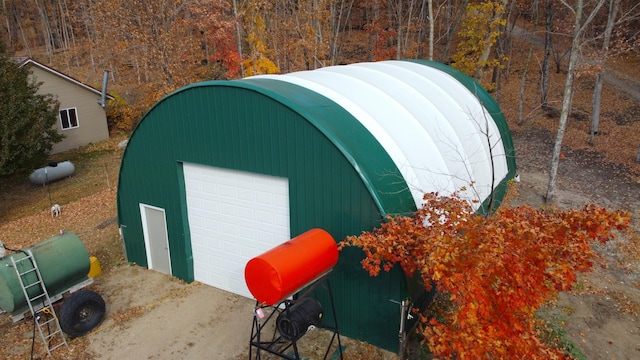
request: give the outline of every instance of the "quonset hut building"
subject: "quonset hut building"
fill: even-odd
[[[336,241],[374,229],[387,214],[411,214],[421,205],[423,193],[434,191],[447,194],[465,187],[471,189],[464,193],[480,212],[492,196],[494,207],[502,200],[507,181],[514,177],[516,169],[512,139],[503,114],[491,96],[469,77],[441,63],[414,60],[361,63],[279,75],[265,75],[230,81],[208,81],[187,86],[163,98],[149,110],[132,134],[122,160],[117,196],[119,225],[129,261],[190,281],[194,280],[251,298],[242,274],[246,263],[250,259],[310,229],[319,227],[329,232]],[[344,249],[330,276],[341,334],[393,351],[397,350],[402,300],[420,298],[420,289],[397,268],[372,279],[359,265],[363,255],[359,249]]]

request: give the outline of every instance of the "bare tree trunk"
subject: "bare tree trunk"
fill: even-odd
[[[49,62],[51,62],[53,57],[53,38],[50,25],[48,19],[45,6],[43,3],[42,5],[36,0],[34,2],[39,14],[42,28],[41,29],[43,38],[43,42],[46,48],[47,52],[49,56]]]
[[[590,132],[589,143],[592,147],[594,144],[594,138],[599,130],[600,110],[604,71],[606,73],[606,58],[612,33],[620,2],[620,0],[610,0],[609,7],[608,17],[603,40],[602,49],[602,60],[601,58],[602,70],[596,76],[592,102],[592,118]]]
[[[467,6],[470,0],[464,0],[457,4],[459,7],[459,12],[455,15],[455,19],[451,20],[451,16],[446,26],[447,32],[445,47],[441,57],[441,62],[448,62],[449,54],[453,40],[458,28],[462,21],[466,12]],[[459,2],[449,2],[448,8],[452,15],[454,10],[453,8],[454,4]]]
[[[567,76],[564,91],[563,100],[558,129],[553,151],[551,165],[548,187],[546,193],[545,202],[549,203],[554,201],[555,187],[561,150],[563,139],[566,129],[569,112],[570,100],[572,96],[572,92],[574,73],[574,69],[577,62],[580,37],[580,25],[583,7],[583,0],[578,0],[576,7],[574,29]]]
[[[565,132],[573,94],[572,90],[573,86],[574,72],[577,62],[579,54],[580,40],[585,27],[591,22],[601,7],[605,0],[600,0],[581,26],[581,23],[584,5],[584,0],[577,0],[576,8],[571,10],[575,12],[575,18],[567,77],[565,85],[561,112],[558,129],[553,151],[551,165],[549,180],[545,201],[548,203],[553,202],[562,143]]]
[[[236,30],[237,44],[238,48],[238,52],[242,60],[244,58],[242,48],[242,43],[243,39],[242,34],[242,30],[238,11],[237,0],[233,0],[232,4],[233,6],[234,21]],[[244,76],[244,65],[242,61],[240,61],[240,67],[241,71],[240,76],[242,79]]]
[[[524,101],[526,82],[526,78],[531,60],[533,51],[533,44],[531,44],[525,64],[522,75],[521,80],[520,93],[518,105],[518,117],[517,124],[521,126],[524,122],[523,109],[524,105]]]
[[[535,15],[533,19],[534,25],[529,37],[529,42],[530,46],[529,50],[523,71],[521,79],[520,94],[518,106],[518,117],[517,124],[521,126],[524,122],[523,110],[524,106],[524,101],[526,82],[526,78],[530,65],[533,52],[535,35],[537,28],[538,16],[539,12],[535,9],[533,9]]]
[[[339,10],[338,8],[337,14],[332,14],[332,21],[334,21],[332,28],[333,33],[332,40],[330,46],[330,55],[331,59],[330,64],[335,66],[340,57],[341,51],[340,34],[344,24],[348,24],[350,20],[352,8],[355,0],[350,0],[348,4],[345,9],[345,0],[341,0]]]
[[[9,12],[7,11],[6,0],[2,0],[2,14],[4,14],[6,23],[8,39],[8,47],[13,50],[13,42],[12,27],[10,21]]]
[[[429,60],[433,60],[434,42],[434,29],[433,8],[433,0],[428,0],[428,10],[429,32]]]
[[[424,48],[423,44],[425,43],[425,38],[427,33],[426,28],[427,21],[431,21],[427,14],[427,0],[421,0],[420,10],[419,12],[418,19],[419,29],[417,39],[417,58],[424,58]]]
[[[639,146],[635,161],[638,163],[640,163],[640,148]]]
[[[395,9],[396,7],[397,29],[397,34],[396,55],[396,59],[399,60],[403,57],[402,50],[403,50],[401,45],[402,41],[401,42],[402,36],[403,15],[402,13],[403,9],[402,7],[403,1],[401,0],[396,3]]]
[[[31,57],[32,56],[31,49],[29,45],[29,39],[28,39],[23,26],[21,16],[19,15],[19,11],[18,6],[14,3],[12,7],[11,14],[11,15],[7,14],[7,19],[10,15],[14,19],[16,23],[20,33],[19,37],[22,38],[22,41],[29,57]]]
[[[603,85],[603,77],[605,69],[603,68],[600,72],[596,74],[595,82],[594,87],[594,91],[592,97],[592,115],[589,140],[589,145],[594,146],[594,140],[595,136],[599,131],[599,126],[601,102],[601,96]]]
[[[511,71],[510,70],[511,63],[513,50],[513,32],[516,24],[516,20],[518,17],[518,13],[514,9],[517,4],[517,1],[511,1],[509,9],[506,16],[507,22],[505,26],[506,32],[500,36],[504,38],[500,43],[505,44],[503,54],[507,54],[506,65],[504,73],[505,73],[505,77],[508,81]],[[510,20],[515,13],[515,19],[511,22]],[[538,25],[535,23],[534,27]]]
[[[407,52],[409,48],[409,44],[411,36],[413,33],[412,29],[413,15],[413,11],[415,4],[415,0],[411,0],[409,5],[407,17],[407,21],[406,30],[404,33],[403,50],[402,56],[403,58],[407,56]],[[400,41],[400,36],[397,40]]]
[[[549,86],[548,82],[549,76],[549,66],[552,48],[552,40],[551,36],[552,28],[552,22],[553,12],[551,4],[551,0],[546,0],[545,13],[545,34],[544,57],[542,66],[541,71],[541,107],[545,108],[548,104],[547,103],[548,92]]]

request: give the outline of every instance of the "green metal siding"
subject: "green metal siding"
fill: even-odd
[[[358,234],[379,225],[383,214],[415,211],[415,205],[401,178],[387,175],[398,171],[394,164],[377,142],[361,125],[340,107],[318,94],[294,85],[264,79],[260,81],[210,82],[193,85],[171,94],[153,107],[136,129],[123,156],[118,193],[118,212],[129,260],[146,267],[146,254],[138,203],[144,203],[162,208],[166,211],[173,275],[188,281],[193,281],[193,267],[181,162],[188,162],[288,178],[290,186],[290,230],[293,237],[313,227],[325,228],[338,241],[349,235]],[[363,255],[360,250],[350,249],[341,253],[339,261],[331,276],[341,333],[392,350],[396,350],[399,321],[399,306],[388,300],[401,300],[408,296],[406,280],[399,268],[373,279],[359,266]]]

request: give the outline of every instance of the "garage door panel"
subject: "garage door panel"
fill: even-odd
[[[255,228],[251,227],[243,227],[238,230],[238,236],[244,239],[256,241],[257,237],[257,232]]]
[[[186,187],[187,187],[193,191],[198,191],[196,192],[202,191],[201,182],[202,181],[191,179],[190,180],[186,180],[185,183]]]
[[[277,206],[277,209],[281,209],[283,210],[288,209],[289,203],[289,199],[288,194],[275,194],[273,198],[273,204]]]
[[[257,211],[257,213],[256,220],[257,224],[262,225],[269,226],[275,223],[275,217],[273,213],[271,212],[264,211],[260,210],[261,211]]]
[[[252,297],[246,286],[244,279],[244,267],[250,259],[290,239],[289,222],[289,192],[288,179],[194,164],[184,163],[183,168],[188,218],[191,235],[195,280],[228,291],[248,297]]]
[[[241,205],[238,209],[238,217],[241,219],[253,222],[256,218],[256,212],[254,209],[242,206]]]
[[[256,194],[255,201],[258,205],[263,204],[271,204],[275,201],[273,201],[274,194],[266,192],[267,191],[257,191]]]
[[[275,216],[275,220],[274,222],[275,226],[280,227],[284,227],[289,228],[290,226],[290,219],[288,215],[280,214],[276,214]]]
[[[222,223],[210,220],[210,217],[207,217],[204,221],[204,226],[202,226],[202,229],[214,232],[222,232]]]

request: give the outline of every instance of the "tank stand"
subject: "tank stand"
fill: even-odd
[[[327,274],[311,284],[307,290],[293,300],[287,299],[273,306],[266,306],[256,302],[251,333],[249,353],[249,359],[260,360],[262,351],[272,354],[287,360],[301,360],[297,342],[307,331],[305,319],[312,318],[319,303],[314,299],[308,296],[310,292],[320,285],[327,291],[330,300],[331,314],[333,318],[333,325],[324,323],[324,313],[317,325],[323,328],[332,332],[331,340],[329,342],[323,359],[326,360],[336,340],[338,345],[333,354],[339,353],[339,359],[343,360],[343,355],[333,297]],[[297,325],[304,325],[302,332]],[[312,323],[309,327],[316,325]]]

